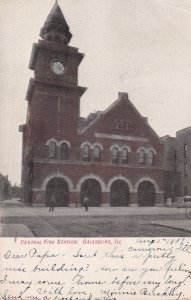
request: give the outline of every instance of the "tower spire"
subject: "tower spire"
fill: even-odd
[[[60,38],[65,41],[63,42],[66,44],[68,44],[69,43],[72,36],[68,25],[62,12],[58,3],[58,0],[55,0],[55,3],[46,20],[42,28],[41,29],[40,35],[42,39],[47,40],[47,39],[54,40]]]

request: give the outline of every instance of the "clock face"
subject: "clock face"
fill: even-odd
[[[57,61],[53,63],[52,64],[52,69],[54,73],[58,75],[62,75],[64,72],[65,68],[63,64],[61,62]]]

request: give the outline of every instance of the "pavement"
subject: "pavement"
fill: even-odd
[[[66,216],[128,216],[151,215],[181,215],[185,216],[185,208],[169,207],[103,207],[90,207],[87,213],[83,207],[56,207],[54,212],[49,212],[48,207],[42,207],[34,206],[30,207],[25,205],[17,199],[12,200],[6,200],[0,203],[0,219],[6,217],[29,217],[33,216],[37,217]],[[33,237],[33,234],[27,226],[22,224],[0,224],[0,235],[5,237],[12,236]],[[176,218],[171,220],[160,220],[150,222],[151,225],[177,229],[184,231],[191,232],[191,219],[185,219],[177,220]],[[59,232],[55,230],[43,219],[42,228],[43,232],[48,230],[49,234],[52,230],[52,236],[59,236]]]

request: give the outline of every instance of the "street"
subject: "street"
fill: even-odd
[[[137,237],[141,236],[148,237],[170,237],[174,236],[179,237],[189,237],[191,234],[191,220],[186,219],[184,208],[152,207],[104,207],[95,208],[91,206],[86,213],[83,207],[70,207],[66,208],[62,207],[56,207],[54,212],[49,212],[47,207],[30,207],[24,206],[18,201],[9,201],[2,207],[0,212],[1,222],[1,236],[33,237]]]

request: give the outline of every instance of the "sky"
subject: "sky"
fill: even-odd
[[[174,136],[178,130],[191,126],[191,0],[58,0],[61,8],[73,35],[70,45],[78,48],[85,56],[79,68],[79,85],[89,87],[81,99],[81,116],[86,116],[91,112],[105,109],[118,98],[118,92],[128,92],[131,101],[143,116],[148,117],[149,123],[159,136],[169,135]],[[22,134],[18,132],[19,125],[25,123],[26,117],[27,102],[25,98],[29,80],[33,75],[33,71],[29,70],[28,66],[33,43],[38,42],[40,29],[53,5],[55,0],[0,0],[0,136],[1,143],[0,150],[0,173],[8,175],[12,183],[20,184],[21,172],[21,162]]]

